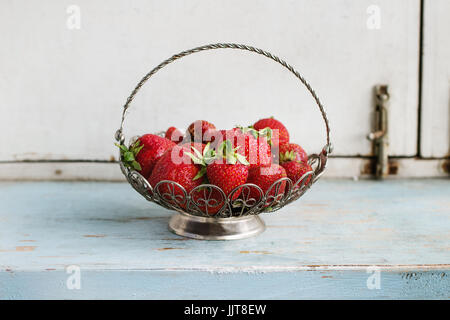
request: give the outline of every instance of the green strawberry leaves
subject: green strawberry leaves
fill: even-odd
[[[144,146],[144,145],[139,144],[142,143],[138,140],[134,143],[128,148],[124,145],[115,144],[118,148],[119,146],[122,161],[126,168],[127,167],[138,171],[142,170],[142,168],[140,164],[136,161],[136,157],[139,152],[141,151]]]
[[[239,162],[245,165],[249,165],[249,163],[246,158],[246,157],[240,154],[236,154],[236,157]]]
[[[293,161],[295,158],[296,154],[297,153],[292,150],[291,151],[287,151],[283,154],[284,153],[280,153],[280,162],[284,162]]]
[[[138,171],[142,170],[142,168],[140,164],[136,161],[132,161],[131,164],[134,169]]]
[[[272,141],[273,132],[271,128],[269,127],[267,127],[258,131],[252,126],[245,127],[241,126],[236,126],[236,128],[239,128],[244,134],[249,133],[256,139],[258,139],[260,137],[266,137],[267,141],[270,144],[268,145],[272,145]]]
[[[210,148],[210,143],[208,143],[205,147],[203,151],[203,154],[199,151],[193,146],[191,146],[193,153],[188,152],[184,153],[189,156],[195,164],[205,166],[213,162],[216,158],[216,154],[214,150]]]
[[[193,179],[194,180],[200,179],[202,177],[206,174],[206,166],[211,163],[216,159],[216,154],[214,150],[210,148],[210,143],[208,143],[205,147],[203,151],[203,154],[193,146],[191,146],[193,153],[188,152],[184,153],[189,156],[192,159],[193,163],[201,166],[201,168],[197,174]]]
[[[205,165],[205,160],[204,162],[203,156],[196,148],[192,147],[191,147],[195,154],[194,154],[187,152],[185,153],[191,158],[195,165],[196,164],[201,165]]]
[[[194,147],[190,146],[193,152],[186,152],[185,154],[189,156],[192,160],[194,164],[202,166],[201,168],[193,179],[196,180],[202,178],[206,173],[206,167],[210,164],[216,160],[221,158],[225,159],[227,164],[233,164],[240,163],[246,165],[250,165],[246,158],[242,155],[236,152],[240,147],[233,148],[232,141],[226,140],[221,143],[217,149],[217,151],[210,147],[210,142],[206,145],[202,153]]]
[[[135,160],[133,153],[129,151],[127,151],[123,153],[123,158],[125,162],[133,162],[131,161]]]
[[[272,138],[273,132],[271,128],[269,127],[267,127],[258,131],[260,137],[261,136],[266,137],[267,141],[270,144],[268,145],[272,145]]]
[[[217,153],[218,158],[224,158],[228,164],[235,164],[238,162],[245,165],[249,165],[249,163],[246,158],[246,157],[236,152],[240,148],[240,146],[233,148],[232,142],[228,140],[224,140],[221,145],[219,145]]]
[[[199,179],[203,177],[206,173],[206,168],[204,165],[199,171],[195,177],[193,179],[194,181]]]
[[[236,128],[239,128],[244,134],[248,133],[252,135],[255,139],[258,139],[259,135],[258,131],[251,126],[247,127],[240,126],[236,126]]]

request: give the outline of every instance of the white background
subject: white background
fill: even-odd
[[[141,77],[160,62],[175,53],[204,44],[219,42],[235,42],[256,46],[278,55],[296,68],[311,84],[323,101],[330,120],[332,141],[335,147],[335,155],[352,158],[371,154],[371,144],[365,137],[372,129],[373,85],[384,83],[390,85],[390,155],[412,157],[418,155],[420,0],[408,0],[236,1],[208,1],[204,0],[180,1],[19,1],[0,2],[0,107],[2,126],[0,161],[11,162],[26,160],[93,160],[108,161],[117,154],[112,136],[119,125],[122,105]],[[132,105],[126,125],[126,136],[163,130],[172,125],[185,129],[195,119],[209,120],[222,129],[238,124],[250,124],[262,117],[274,116],[286,124],[294,141],[300,143],[310,152],[318,152],[325,143],[325,130],[320,115],[312,99],[294,76],[277,64],[266,58],[242,51],[216,50],[187,57],[170,65],[155,75],[139,93]],[[449,4],[441,0],[434,2],[426,1],[425,29],[424,88],[422,112],[421,147],[424,156],[443,157],[448,152],[449,60],[448,20],[444,16]],[[81,29],[68,29],[67,22],[72,13],[66,11],[71,4],[80,8]],[[371,9],[379,8],[379,28],[372,29],[368,24],[374,17]]]

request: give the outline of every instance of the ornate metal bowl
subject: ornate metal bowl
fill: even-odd
[[[212,44],[181,52],[164,61],[144,76],[128,98],[123,111],[121,125],[114,138],[122,145],[126,144],[123,132],[123,126],[127,109],[136,94],[145,82],[155,73],[166,65],[180,58],[200,51],[223,48],[240,49],[263,55],[279,63],[290,71],[302,82],[313,97],[320,110],[326,126],[327,142],[319,154],[311,154],[308,161],[313,170],[305,173],[297,182],[287,178],[278,179],[265,193],[259,186],[249,183],[237,187],[227,196],[223,190],[213,184],[203,184],[188,192],[179,184],[173,181],[164,180],[153,186],[138,172],[125,166],[120,158],[120,168],[131,186],[145,198],[167,209],[179,212],[172,217],[169,223],[169,228],[177,234],[198,239],[219,240],[244,238],[258,234],[266,229],[264,223],[258,216],[261,212],[273,212],[298,199],[318,180],[324,171],[331,148],[329,137],[329,127],[327,118],[321,102],[311,87],[301,75],[291,66],[279,58],[263,50],[249,46],[234,44]]]

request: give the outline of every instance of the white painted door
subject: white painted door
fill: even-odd
[[[279,55],[298,69],[310,82],[322,99],[329,116],[336,155],[353,156],[371,154],[371,143],[364,138],[371,128],[372,88],[379,83],[388,83],[391,89],[391,154],[409,156],[417,153],[417,126],[419,18],[419,0],[375,1],[309,1],[136,1],[132,3],[120,1],[77,1],[74,8],[69,1],[45,1],[33,2],[21,0],[0,2],[0,26],[2,33],[0,56],[0,106],[3,117],[3,132],[0,153],[0,160],[47,159],[84,159],[107,160],[116,153],[112,137],[119,124],[121,107],[133,87],[144,74],[165,58],[184,49],[215,42],[236,42],[257,46]],[[286,123],[294,139],[311,151],[318,151],[324,144],[324,127],[313,101],[292,75],[273,62],[260,56],[238,52],[214,52],[197,54],[169,66],[152,79],[133,103],[127,124],[128,134],[162,130],[173,124],[183,128],[196,119],[206,118],[221,127],[250,123],[259,118],[272,115]],[[74,17],[80,11],[79,30]]]
[[[450,30],[450,21],[449,17],[450,9],[450,2],[446,0],[426,0],[424,10],[424,36],[423,59],[423,74],[421,118],[422,122],[421,129],[421,154],[424,157],[435,158],[449,157],[450,153],[450,42],[449,34]]]

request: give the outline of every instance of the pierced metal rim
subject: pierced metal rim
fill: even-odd
[[[279,179],[270,186],[265,193],[259,186],[249,183],[244,184],[233,189],[227,197],[223,191],[217,186],[209,184],[203,184],[188,192],[181,185],[174,181],[164,180],[157,183],[154,188],[150,184],[141,174],[134,170],[125,167],[120,159],[120,166],[123,173],[133,188],[141,194],[147,200],[158,204],[167,209],[176,211],[191,216],[201,217],[209,219],[234,219],[251,215],[257,215],[263,212],[273,212],[298,199],[318,180],[326,168],[327,157],[327,153],[325,147],[320,154],[310,154],[308,162],[314,170],[306,172],[298,181],[293,181],[287,177]],[[204,210],[197,205],[191,206],[196,203],[193,199],[194,191],[200,188],[211,188],[220,194],[223,203],[217,212],[209,213],[207,205]],[[248,188],[248,197],[251,193],[251,188],[257,191],[259,198],[238,198],[233,200],[233,194],[236,190]],[[286,184],[284,192],[280,193],[277,191],[283,182]],[[275,190],[275,198],[271,193]],[[207,204],[208,199],[204,199]]]

